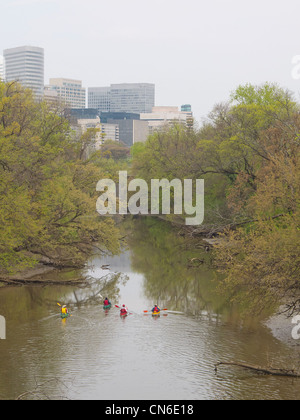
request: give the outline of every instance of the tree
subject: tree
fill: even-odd
[[[93,163],[82,160],[78,152],[81,148],[82,141],[72,136],[69,124],[60,111],[44,103],[37,103],[33,100],[31,92],[22,88],[16,83],[0,84],[0,257],[0,275],[4,275],[29,266],[34,266],[40,259],[57,267],[70,266],[82,266],[93,245],[98,243],[101,248],[111,252],[118,252],[118,232],[111,219],[100,220],[96,214],[96,184],[105,173]]]
[[[256,191],[244,204],[247,214],[251,216],[247,224],[236,230],[227,232],[223,236],[215,251],[216,264],[226,276],[223,285],[223,290],[231,290],[234,299],[249,301],[248,297],[251,296],[251,309],[257,312],[262,310],[266,305],[266,301],[270,304],[278,304],[283,301],[288,303],[290,312],[299,311],[300,271],[300,257],[299,253],[300,245],[299,231],[300,221],[300,159],[299,142],[291,133],[289,128],[284,132],[277,127],[263,134],[267,142],[266,149],[270,158],[269,163],[258,170],[256,182],[257,186]],[[300,130],[300,121],[297,115],[298,133]],[[241,191],[241,184],[237,188]]]
[[[205,178],[205,226],[195,228],[189,233],[193,235],[206,233],[221,236],[219,244],[215,249],[215,262],[225,276],[222,289],[232,294],[234,299],[245,297],[244,301],[251,300],[253,309],[261,310],[266,302],[278,303],[283,297],[290,297],[290,307],[300,311],[299,286],[299,214],[300,200],[299,185],[300,175],[299,148],[300,128],[299,105],[294,101],[291,93],[274,84],[267,83],[260,86],[247,85],[238,87],[232,94],[227,103],[216,105],[208,119],[198,131],[185,130],[179,127],[173,127],[169,131],[152,134],[143,147],[134,149],[133,160],[133,169],[135,173],[148,181],[152,178],[166,178],[170,180],[174,178]]]

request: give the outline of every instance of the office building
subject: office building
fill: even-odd
[[[187,127],[192,128],[193,124],[193,115],[190,107],[188,112],[186,111],[179,111],[178,107],[171,106],[158,106],[152,108],[152,113],[144,113],[140,114],[140,120],[148,122],[149,129],[149,133],[151,134],[156,131],[160,131],[166,129],[175,124],[181,124]]]
[[[37,98],[42,98],[44,90],[44,50],[43,48],[28,46],[23,46],[21,47],[13,48],[4,50],[4,61],[5,75],[4,75],[6,82],[18,81],[20,83],[26,88],[31,88]]]
[[[86,102],[86,90],[82,86],[82,81],[70,79],[60,78],[51,78],[47,87],[48,90],[52,90],[56,92],[59,99],[64,104],[68,107],[73,108],[85,108]]]
[[[4,78],[4,59],[1,55],[0,58],[0,80],[2,80],[3,82]]]
[[[76,121],[79,119],[95,119],[99,117],[99,113],[97,109],[86,108],[76,109],[68,108],[70,109],[65,109],[65,117],[71,121],[71,122]]]
[[[112,119],[108,119],[108,124],[114,124],[118,125],[119,129],[119,141],[128,146],[129,147],[138,142],[145,142],[147,139],[149,134],[148,127],[148,123],[145,121],[130,119],[124,119],[120,120]]]
[[[110,94],[111,88],[109,87],[96,87],[94,88],[88,88],[88,108],[94,108],[98,110],[100,112],[109,112],[110,110]]]
[[[140,114],[133,113],[119,112],[100,112],[100,120],[103,125],[107,124],[111,124],[118,125],[119,129],[119,141],[126,145],[130,147],[134,144],[138,142],[145,142],[147,139],[149,134],[148,125],[148,121],[140,121]]]
[[[101,123],[101,133],[103,141],[104,142],[108,140],[113,140],[111,141],[119,142],[120,140],[119,130],[119,126],[120,125],[116,124]]]
[[[192,108],[190,104],[185,104],[181,106],[181,112],[185,112],[192,113]]]
[[[124,83],[126,84],[111,84],[111,100],[110,111],[113,112],[144,113],[151,112],[152,108],[155,104],[155,85],[147,83],[138,83],[130,84]]]
[[[126,83],[122,84],[113,84],[108,87],[88,88],[88,108],[96,108],[100,111],[105,112],[115,112],[138,113],[138,114],[143,113],[151,112],[152,108],[155,104],[155,85],[148,83]]]
[[[99,114],[102,123],[107,123],[110,119],[110,121],[115,120],[140,120],[140,114],[123,112],[100,112]]]
[[[96,149],[98,150],[101,146],[101,144],[108,140],[119,142],[119,125],[117,124],[109,123],[101,121],[100,124],[99,112],[95,109],[86,108],[84,109],[66,109],[64,114],[66,118],[70,121],[72,127],[78,132],[78,127],[81,127],[81,134],[89,128],[96,128],[100,130],[97,136]]]
[[[45,101],[49,104],[55,105],[59,103],[59,100],[57,91],[53,89],[49,86],[45,86],[44,89],[44,101]]]

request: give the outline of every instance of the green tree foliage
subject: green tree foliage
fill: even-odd
[[[225,233],[216,250],[216,262],[225,274],[224,288],[231,290],[234,297],[239,296],[247,290],[252,296],[256,290],[257,301],[252,298],[253,308],[259,310],[265,297],[274,302],[290,293],[295,303],[299,294],[299,202],[300,198],[299,183],[299,146],[300,128],[299,105],[294,101],[291,93],[274,84],[267,83],[261,86],[244,85],[238,87],[227,103],[216,105],[206,121],[196,132],[180,127],[173,127],[168,131],[153,134],[144,146],[136,146],[133,151],[133,168],[136,174],[148,181],[151,178],[205,178],[205,226],[196,230],[198,232]]]
[[[0,83],[0,274],[5,275],[29,266],[34,266],[39,260],[58,267],[67,266],[82,266],[94,243],[98,243],[101,248],[111,252],[118,252],[118,232],[110,219],[101,220],[97,217],[95,209],[96,198],[95,193],[97,181],[106,175],[106,169],[94,163],[82,159],[84,149],[90,138],[87,133],[79,139],[72,135],[68,121],[63,118],[61,111],[45,103],[36,103],[33,99],[30,91],[25,90],[15,83]]]
[[[117,161],[128,160],[130,156],[130,149],[125,145],[121,144],[118,142],[110,140],[106,140],[103,145],[102,148],[102,153],[107,159],[111,158]]]

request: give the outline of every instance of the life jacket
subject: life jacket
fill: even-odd
[[[126,308],[122,308],[120,311],[120,313],[123,315],[128,313],[126,312],[128,312]]]
[[[61,313],[65,315],[66,314],[68,314],[68,309],[66,308],[62,308],[61,311]]]
[[[110,303],[108,299],[107,298],[104,302],[104,306],[109,306]]]
[[[152,312],[155,313],[156,313],[160,312],[160,308],[157,306],[155,306]]]

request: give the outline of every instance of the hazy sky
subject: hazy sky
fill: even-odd
[[[214,104],[228,99],[230,92],[240,84],[249,82],[259,84],[267,81],[276,82],[294,92],[299,100],[300,82],[292,77],[292,58],[300,54],[300,0],[294,0],[151,0],[0,0],[0,55],[4,49],[24,45],[39,46],[45,48],[45,84],[52,77],[62,77],[80,79],[85,87],[107,86],[112,83],[147,82],[156,84],[156,105],[179,106],[186,103],[191,103],[197,121],[208,115]]]

